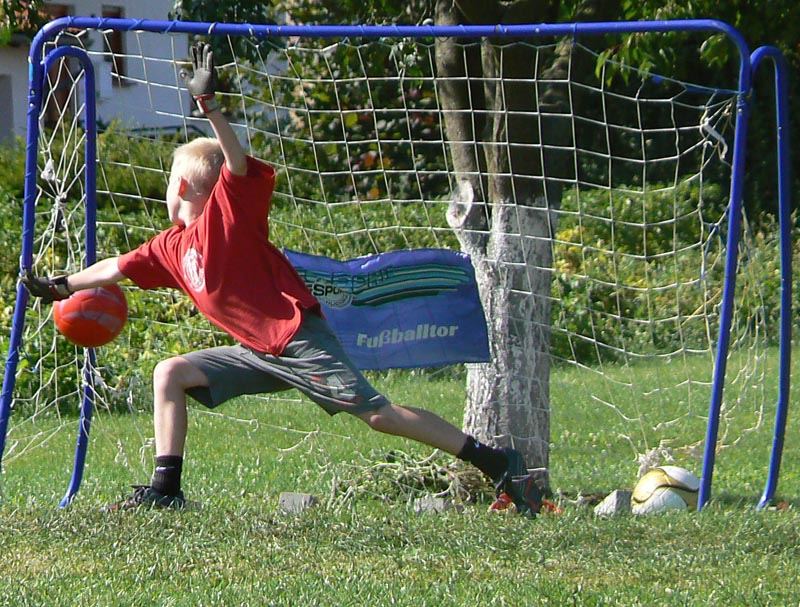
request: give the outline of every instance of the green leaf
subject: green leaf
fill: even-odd
[[[344,115],[344,123],[347,128],[352,128],[356,126],[358,122],[358,118],[357,113],[353,112]]]

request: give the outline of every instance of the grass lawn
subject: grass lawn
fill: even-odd
[[[773,406],[769,406],[764,426],[718,456],[713,501],[702,513],[681,513],[645,518],[596,519],[590,509],[567,505],[563,514],[530,519],[487,515],[485,500],[441,515],[415,515],[411,502],[420,492],[395,481],[398,463],[386,463],[390,452],[400,450],[416,461],[431,455],[430,449],[372,432],[359,422],[341,415],[332,419],[307,402],[241,400],[225,405],[218,415],[192,408],[184,483],[189,498],[202,503],[202,508],[179,513],[154,511],[101,514],[98,507],[126,492],[128,483],[147,481],[151,470],[150,419],[144,415],[97,416],[83,487],[70,508],[55,508],[66,487],[71,467],[75,420],[42,419],[22,430],[22,435],[41,437],[62,426],[45,445],[8,459],[3,470],[3,501],[0,505],[0,552],[3,564],[0,605],[537,605],[783,605],[800,603],[800,519],[796,507],[800,485],[798,430],[790,415],[779,497],[792,505],[784,510],[753,511],[765,479],[772,429]],[[634,484],[638,467],[627,441],[613,440],[617,415],[580,396],[578,380],[562,369],[553,389],[552,487],[570,493],[606,492]],[[463,406],[463,381],[445,378],[427,379],[393,372],[376,383],[397,401],[423,405],[459,424]],[[322,498],[319,506],[297,517],[277,513],[277,499],[282,491],[310,492]],[[664,370],[644,367],[635,371],[643,378]],[[700,463],[688,460],[680,463],[699,473]]]

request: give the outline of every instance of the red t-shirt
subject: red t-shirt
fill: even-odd
[[[319,304],[288,260],[269,240],[268,216],[276,172],[268,165],[248,156],[246,176],[232,175],[224,164],[220,176],[200,216],[188,227],[174,226],[160,233],[136,249],[121,256],[118,263],[120,271],[143,289],[162,287],[180,288],[188,294],[200,312],[216,325],[244,345],[258,351],[280,355],[301,325],[303,308],[319,312]]]

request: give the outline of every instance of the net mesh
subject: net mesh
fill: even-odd
[[[548,298],[551,305],[551,405],[555,416],[565,415],[576,397],[596,403],[600,442],[622,441],[644,459],[671,449],[691,449],[703,441],[723,281],[735,93],[655,77],[599,60],[586,46],[572,44],[569,64],[589,60],[596,69],[549,82],[539,68],[558,46],[516,41],[497,50],[502,55],[520,44],[536,58],[527,73],[477,78],[478,87],[503,91],[521,83],[543,94],[548,87],[566,91],[568,144],[558,151],[570,156],[569,171],[549,178],[564,190],[559,201],[548,201],[551,292],[536,294],[524,280],[513,286],[515,296]],[[436,247],[459,249],[458,240],[446,217],[451,199],[464,175],[456,175],[444,125],[443,76],[437,75],[433,40],[385,39],[370,41],[304,39],[271,40],[243,38],[214,40],[224,108],[247,151],[278,169],[270,231],[277,246],[341,258],[405,248]],[[130,250],[168,226],[163,199],[173,149],[194,136],[211,133],[206,120],[195,113],[178,74],[187,63],[186,35],[125,32],[125,48],[111,55],[110,32],[67,31],[49,46],[71,44],[85,48],[97,71],[96,99],[102,128],[98,141],[98,259]],[[35,272],[45,276],[75,271],[85,266],[83,159],[85,99],[81,66],[69,58],[50,70],[42,112],[36,216]],[[118,445],[119,459],[137,461],[150,444],[149,421],[136,437],[123,439],[103,430],[102,413],[148,410],[150,373],[157,360],[193,349],[227,343],[177,292],[140,292],[129,287],[130,321],[120,339],[100,351],[93,373],[97,381],[98,439]],[[55,432],[72,432],[83,370],[83,352],[54,335],[50,307],[34,304],[28,313],[6,460],[45,444]],[[762,287],[763,265],[747,229],[743,241],[720,443],[728,446],[762,423],[768,303]],[[513,127],[464,142],[479,155],[492,148],[500,156],[514,144],[542,154],[540,143],[508,140],[518,120],[542,121],[545,110],[532,101],[529,108],[470,106],[475,123],[502,114]],[[485,166],[477,176],[483,184],[507,174]],[[44,415],[64,421],[40,432],[35,419]],[[525,212],[517,200],[492,201]],[[569,440],[568,430],[553,441]]]

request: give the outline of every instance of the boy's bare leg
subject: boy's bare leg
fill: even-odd
[[[208,385],[208,379],[204,373],[183,357],[173,357],[157,364],[153,373],[154,403],[154,424],[156,447],[155,468],[149,485],[136,486],[132,495],[119,502],[108,505],[104,510],[108,512],[141,507],[153,507],[179,509],[185,507],[186,503],[181,487],[183,456],[187,430],[186,390],[193,387]]]
[[[154,424],[156,447],[156,456],[183,456],[187,429],[186,390],[193,387],[208,386],[208,380],[205,374],[183,357],[174,357],[160,362],[155,368],[153,377],[154,395]]]
[[[385,433],[409,438],[420,442],[454,455],[458,455],[467,442],[468,436],[457,428],[437,415],[428,411],[411,407],[390,404],[384,406],[377,410],[364,413],[358,416],[374,429]]]
[[[186,390],[193,387],[209,385],[205,374],[183,357],[174,357],[158,363],[153,373],[154,399],[154,424],[156,447],[155,467],[146,499],[166,507],[182,507],[184,497],[181,490],[181,480],[184,449],[187,431]]]
[[[482,443],[433,413],[415,408],[389,404],[358,416],[371,427],[381,432],[413,439],[451,454],[474,465],[493,481],[498,492],[498,500],[491,506],[492,510],[505,510],[511,501],[519,513],[532,516],[538,513],[542,504],[541,492],[527,473],[525,461],[521,454],[513,449],[498,449]]]

